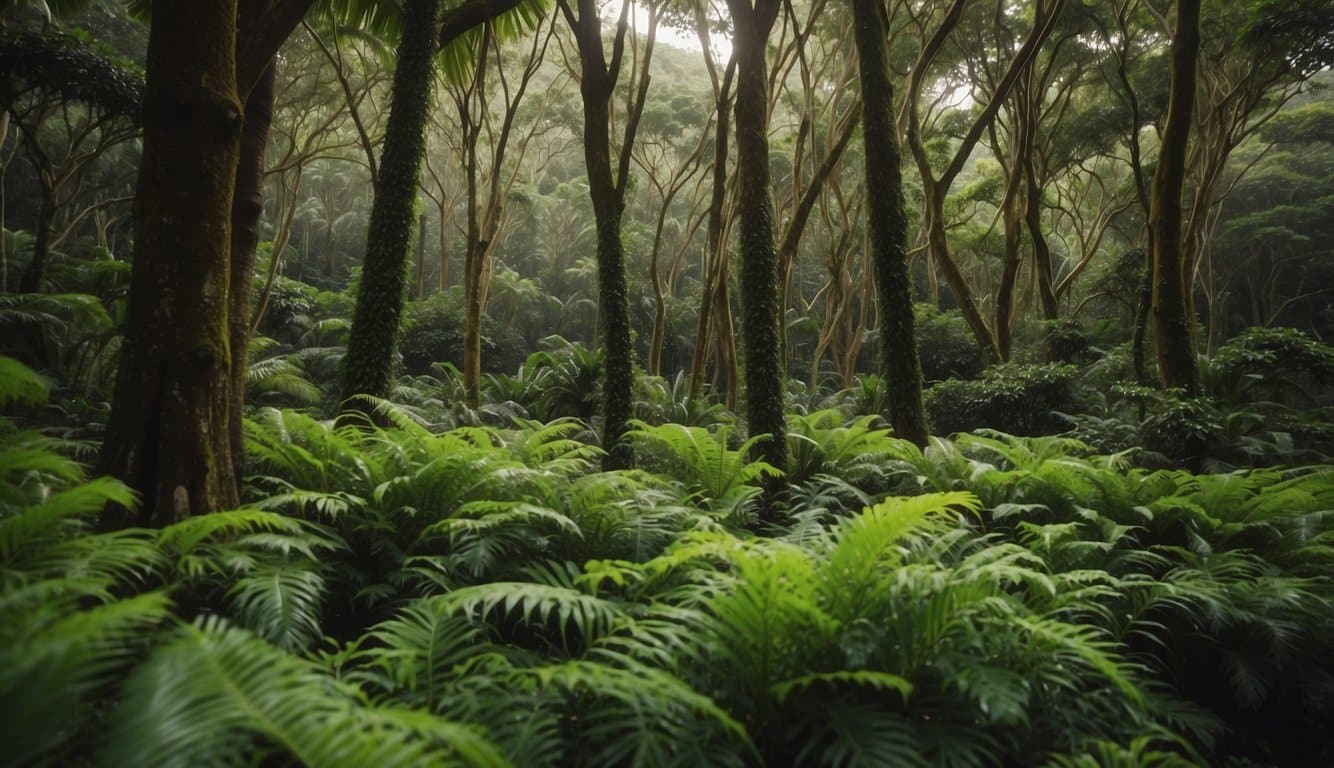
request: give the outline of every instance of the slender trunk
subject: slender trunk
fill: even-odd
[[[3,236],[5,220],[5,182],[7,174],[8,164],[0,157],[0,293],[8,292],[8,256]],[[9,131],[10,121],[10,112],[6,109],[0,109],[0,149],[3,149]]]
[[[729,0],[734,26],[734,47],[738,62],[735,110],[740,209],[742,333],[749,433],[766,436],[757,445],[759,457],[784,472],[788,465],[785,414],[785,374],[782,367],[781,330],[782,308],[779,304],[778,261],[773,236],[773,209],[770,186],[767,95],[766,42],[778,11],[778,0],[756,0],[754,8],[747,0]]]
[[[142,154],[135,205],[135,242],[125,336],[100,468],[138,490],[143,502],[140,510],[107,509],[102,523],[108,527],[141,524],[162,526],[185,517],[235,506],[238,500],[229,426],[231,360],[228,318],[231,207],[243,120],[235,79],[236,0],[201,0],[188,4],[162,1],[154,3],[148,53]]]
[[[632,410],[634,351],[631,340],[628,293],[621,229],[628,153],[633,140],[635,122],[632,114],[627,122],[620,163],[614,172],[610,136],[610,104],[622,62],[627,8],[623,8],[610,64],[605,59],[602,37],[602,26],[595,0],[578,0],[578,13],[562,2],[562,10],[578,41],[581,67],[580,87],[584,112],[584,153],[590,193],[596,224],[600,328],[606,356],[604,386],[603,467],[610,470],[633,466],[632,448],[623,438]]]
[[[269,65],[263,71],[245,101],[244,123],[242,131],[231,213],[232,225],[230,244],[229,344],[232,351],[232,373],[229,385],[230,412],[228,425],[231,443],[233,467],[237,477],[241,477],[244,448],[243,427],[245,391],[248,363],[247,350],[252,330],[251,317],[251,298],[256,249],[260,238],[260,223],[264,209],[263,182],[265,157],[275,98],[275,68]],[[244,19],[255,4],[254,0],[243,0],[240,11]],[[276,261],[281,256],[276,246],[270,257]]]
[[[52,236],[56,211],[55,191],[52,187],[49,168],[44,168],[39,171],[41,178],[41,203],[34,235],[32,258],[22,274],[19,285],[19,291],[25,293],[36,293],[42,290],[50,257]]]
[[[726,252],[723,241],[724,219],[727,190],[727,161],[729,149],[730,113],[730,94],[736,60],[734,55],[729,62],[718,94],[716,108],[718,119],[715,129],[715,144],[712,186],[704,251],[701,299],[691,365],[689,396],[693,399],[701,396],[707,356],[708,342],[714,321],[713,315],[719,289],[718,275],[726,276]]]
[[[1014,309],[1014,295],[1021,263],[1021,215],[1017,206],[1019,176],[1017,168],[1012,167],[1006,193],[1002,203],[1002,218],[1004,234],[1004,246],[1001,277],[996,292],[996,304],[994,325],[996,345],[1001,360],[1008,360],[1012,349]]]
[[[399,45],[383,153],[376,182],[361,282],[343,371],[342,396],[345,400],[356,395],[386,396],[390,385],[406,280],[406,263],[412,235],[421,161],[425,147],[425,131],[433,82],[432,69],[436,43],[435,31],[441,7],[441,0],[407,0],[404,9],[404,33]]]
[[[1152,314],[1158,361],[1164,387],[1181,389],[1195,395],[1199,389],[1192,334],[1192,319],[1186,310],[1189,304],[1186,293],[1191,286],[1185,277],[1190,268],[1183,258],[1181,200],[1184,188],[1185,160],[1194,101],[1199,39],[1200,0],[1177,0],[1176,28],[1172,44],[1172,64],[1168,111],[1158,162],[1153,181],[1150,226],[1154,256]]]
[[[665,333],[666,317],[666,303],[662,276],[659,271],[659,257],[667,212],[671,199],[670,195],[665,197],[656,219],[653,243],[650,256],[650,272],[651,284],[654,296],[654,318],[648,353],[647,372],[650,376],[661,376],[661,359]]]
[[[862,94],[863,126],[868,218],[880,316],[881,362],[889,392],[889,418],[895,434],[923,448],[928,443],[929,433],[922,397],[922,378],[916,340],[911,281],[907,263],[907,217],[905,213],[900,151],[894,122],[893,91],[888,69],[887,22],[880,0],[853,0],[852,6]]]

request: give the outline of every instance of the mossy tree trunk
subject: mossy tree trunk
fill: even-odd
[[[907,217],[905,212],[900,152],[894,119],[894,94],[888,71],[887,24],[883,4],[878,0],[853,0],[852,4],[861,88],[868,219],[880,315],[880,352],[889,395],[889,418],[896,435],[924,448],[930,437],[922,398],[922,379],[916,340],[911,285],[907,262]]]
[[[384,144],[369,223],[367,245],[348,349],[343,365],[342,392],[343,400],[359,395],[386,397],[390,386],[407,278],[407,262],[416,216],[417,187],[425,144],[425,131],[431,97],[433,59],[436,49],[441,0],[407,0],[404,6],[404,32],[399,46]]]
[[[620,233],[633,144],[644,102],[659,8],[651,3],[647,41],[642,51],[640,75],[623,122],[625,127],[619,154],[613,157],[610,139],[611,99],[621,71],[630,3],[625,3],[614,35],[610,61],[606,58],[598,0],[561,0],[559,7],[574,34],[580,57],[580,86],[584,115],[584,150],[590,197],[595,214],[600,321],[606,358],[604,385],[604,425],[602,439],[606,454],[603,464],[607,470],[633,466],[633,455],[630,445],[623,439],[632,410],[634,362],[624,251]]]
[[[779,305],[778,262],[773,235],[773,206],[771,197],[769,161],[766,50],[767,38],[780,8],[776,0],[728,0],[734,27],[733,47],[738,61],[735,100],[735,122],[740,206],[742,339],[749,433],[768,436],[758,444],[760,458],[785,471],[788,465],[785,415],[785,376],[782,364],[781,331],[782,309]]]
[[[1182,196],[1184,188],[1186,156],[1196,88],[1196,67],[1199,50],[1200,0],[1177,0],[1176,25],[1171,48],[1172,60],[1168,112],[1162,136],[1158,164],[1153,178],[1150,224],[1154,270],[1152,293],[1152,315],[1159,368],[1164,387],[1181,389],[1190,394],[1198,393],[1199,386],[1188,297],[1190,266],[1183,256],[1182,239]]]
[[[242,106],[237,93],[235,60],[236,0],[201,0],[189,3],[155,1],[148,48],[143,147],[134,211],[136,233],[125,337],[105,443],[100,460],[101,469],[121,479],[141,494],[144,503],[136,514],[124,509],[108,509],[104,523],[111,527],[132,524],[162,526],[190,515],[232,507],[238,502],[228,421],[231,362],[228,315],[231,204],[242,128]]]

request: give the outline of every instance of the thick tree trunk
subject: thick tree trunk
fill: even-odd
[[[1153,183],[1150,222],[1154,267],[1152,314],[1159,367],[1164,387],[1181,389],[1190,394],[1198,393],[1199,388],[1189,304],[1186,293],[1191,285],[1186,276],[1191,268],[1183,257],[1181,200],[1184,186],[1185,162],[1194,102],[1199,39],[1200,0],[1177,0],[1176,27],[1172,44],[1172,65],[1168,112]]]
[[[895,434],[923,448],[928,442],[929,433],[922,397],[922,378],[916,341],[911,284],[907,263],[907,217],[905,213],[900,151],[895,131],[893,90],[888,71],[887,24],[881,0],[853,0],[852,6],[862,94],[862,110],[868,218],[880,313],[880,351],[889,394],[889,418]]]
[[[260,237],[260,224],[264,209],[263,181],[266,150],[275,101],[275,70],[271,63],[261,71],[245,101],[244,118],[232,205],[232,223],[230,249],[229,342],[232,353],[232,372],[229,387],[229,431],[234,472],[241,477],[244,451],[244,407],[248,358],[247,351],[252,329],[251,297],[256,250]],[[259,17],[268,0],[240,0],[238,35],[247,35],[249,24]],[[276,245],[271,257],[276,260],[281,256]]]
[[[154,3],[147,64],[143,148],[135,206],[135,243],[125,339],[100,467],[140,492],[144,503],[140,511],[108,509],[103,523],[111,528],[129,524],[164,525],[191,515],[235,506],[238,498],[228,425],[231,354],[228,333],[229,262],[231,209],[242,124],[242,106],[237,95],[235,58],[236,0],[200,0],[189,4],[160,0]]]
[[[740,208],[742,329],[748,425],[751,435],[768,435],[758,445],[760,458],[785,472],[788,465],[785,414],[785,375],[782,364],[781,331],[782,309],[779,305],[778,262],[773,236],[773,209],[770,186],[767,95],[766,42],[778,11],[778,0],[756,0],[753,9],[749,0],[729,0],[734,26],[734,48],[738,61],[735,110]]]
[[[441,0],[406,0],[404,11],[404,33],[399,46],[383,152],[375,185],[375,195],[370,218],[365,259],[343,373],[342,396],[345,400],[356,395],[387,396],[390,385],[407,278],[406,269],[415,218],[420,166],[425,147],[425,131],[433,81],[432,70]]]

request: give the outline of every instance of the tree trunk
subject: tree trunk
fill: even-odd
[[[243,424],[246,379],[248,366],[247,349],[251,334],[251,296],[256,250],[260,237],[259,229],[264,207],[263,184],[265,157],[275,98],[275,68],[270,65],[264,69],[245,101],[244,118],[231,212],[229,321],[229,344],[232,351],[232,371],[229,394],[229,430],[234,471],[237,477],[241,477],[244,447]],[[275,261],[281,257],[276,243],[271,256]],[[247,2],[243,0],[241,11],[243,18],[248,16]]]
[[[162,526],[189,516],[235,506],[238,500],[228,425],[231,354],[228,335],[229,262],[231,208],[242,126],[242,111],[235,80],[236,0],[201,0],[188,4],[160,0],[154,4],[147,63],[143,147],[135,205],[135,242],[125,337],[100,467],[133,487],[144,499],[141,510],[107,509],[103,523],[109,527],[137,524]]]
[[[581,65],[580,87],[584,112],[584,152],[590,195],[596,222],[599,309],[605,356],[603,448],[606,452],[603,463],[605,469],[629,468],[634,463],[631,447],[623,438],[632,410],[634,350],[632,345],[626,273],[620,223],[624,206],[624,188],[613,171],[610,138],[610,103],[620,68],[625,22],[623,11],[610,66],[605,59],[602,38],[602,25],[594,0],[579,0],[577,17],[567,5],[562,8],[577,40]],[[628,122],[622,153],[628,153],[633,140],[632,122]]]
[[[52,186],[50,166],[39,169],[41,192],[41,201],[34,239],[32,257],[21,277],[19,291],[23,293],[36,293],[42,290],[50,258],[52,234],[56,210],[55,191]]]
[[[780,325],[784,319],[779,305],[778,262],[773,236],[773,209],[770,186],[767,95],[766,42],[778,11],[778,0],[756,0],[753,8],[748,0],[729,0],[734,26],[734,47],[738,61],[735,110],[740,208],[742,329],[748,425],[751,435],[768,435],[758,444],[759,456],[775,467],[786,472],[788,461],[785,415],[785,375],[783,370]]]
[[[1199,391],[1192,330],[1186,293],[1191,285],[1185,278],[1190,267],[1183,258],[1181,201],[1184,185],[1184,169],[1194,102],[1199,39],[1200,0],[1177,0],[1176,27],[1172,44],[1172,64],[1168,111],[1158,162],[1153,181],[1150,225],[1154,262],[1152,313],[1159,366],[1164,388],[1179,388],[1192,395]]]
[[[717,96],[716,107],[717,119],[712,175],[712,184],[701,278],[702,290],[691,367],[689,392],[692,399],[698,399],[702,393],[709,338],[714,322],[714,310],[718,288],[716,276],[721,274],[724,282],[726,274],[726,250],[723,237],[727,189],[727,161],[729,149],[730,111],[730,93],[735,71],[735,55],[729,61]]]
[[[343,400],[357,395],[386,396],[389,390],[406,283],[407,261],[415,219],[417,190],[433,81],[433,59],[436,48],[436,29],[441,7],[440,0],[407,0],[404,9],[404,33],[399,45],[384,144],[369,224],[367,245],[359,292],[343,370],[342,394]]]
[[[880,0],[853,0],[852,6],[862,94],[862,110],[868,218],[880,314],[880,352],[889,395],[889,418],[895,434],[923,448],[927,444],[929,433],[922,398],[922,378],[916,340],[910,275],[907,264],[907,217],[905,212],[900,153],[894,119],[894,94],[888,71],[887,22]]]

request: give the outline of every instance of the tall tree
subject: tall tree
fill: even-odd
[[[355,395],[385,396],[389,389],[406,284],[408,254],[416,215],[417,188],[425,145],[425,130],[433,83],[433,66],[441,4],[440,0],[405,0],[404,25],[399,45],[384,147],[376,180],[364,262],[355,313],[343,370],[342,395],[345,401]]]
[[[126,332],[101,467],[143,494],[142,512],[133,518],[127,510],[108,510],[108,524],[136,523],[162,525],[192,514],[234,506],[238,498],[228,426],[231,352],[228,331],[229,265],[232,197],[244,118],[236,80],[236,0],[202,0],[189,4],[160,0],[154,3],[147,62],[143,150],[135,206],[135,242]]]
[[[752,435],[767,435],[756,445],[763,460],[784,471],[788,465],[788,448],[786,440],[785,385],[781,327],[783,312],[779,301],[778,260],[774,241],[773,210],[770,186],[766,52],[767,40],[780,8],[778,0],[728,0],[734,31],[733,46],[737,61],[735,116],[740,209],[742,326],[748,427]]]
[[[1158,162],[1153,179],[1150,218],[1150,229],[1154,259],[1152,315],[1160,374],[1165,387],[1181,389],[1195,395],[1199,387],[1193,339],[1193,323],[1186,294],[1191,284],[1189,277],[1190,264],[1182,255],[1182,195],[1184,190],[1186,157],[1195,100],[1196,66],[1199,53],[1200,0],[1178,0],[1172,45],[1171,82],[1167,119],[1163,130]]]
[[[860,72],[868,218],[880,312],[880,340],[881,362],[888,387],[890,423],[897,435],[925,447],[929,436],[922,396],[922,378],[916,342],[910,278],[907,266],[907,217],[905,212],[900,153],[894,119],[894,95],[889,73],[887,37],[889,24],[881,0],[853,0],[854,33]]]
[[[937,172],[924,141],[920,101],[929,69],[958,27],[969,0],[953,0],[939,23],[924,44],[909,77],[907,97],[907,138],[923,182],[928,253],[934,264],[943,271],[955,301],[987,358],[994,362],[1003,358],[993,330],[984,317],[965,276],[951,252],[946,230],[945,203],[952,185],[964,168],[978,142],[989,128],[1012,91],[1052,32],[1065,4],[1065,0],[1039,1],[1032,27],[989,92],[981,96],[982,108],[977,110],[943,171]]]
[[[620,234],[634,142],[649,82],[649,69],[660,16],[660,2],[645,3],[649,14],[647,34],[637,83],[631,89],[621,144],[614,169],[611,142],[612,97],[622,69],[632,3],[624,0],[613,37],[611,59],[606,58],[598,0],[559,0],[559,6],[576,39],[580,66],[580,87],[584,110],[584,151],[589,190],[596,222],[599,301],[606,355],[603,445],[606,451],[605,468],[623,468],[633,464],[632,448],[623,438],[631,414],[634,358],[631,333],[624,250]]]

